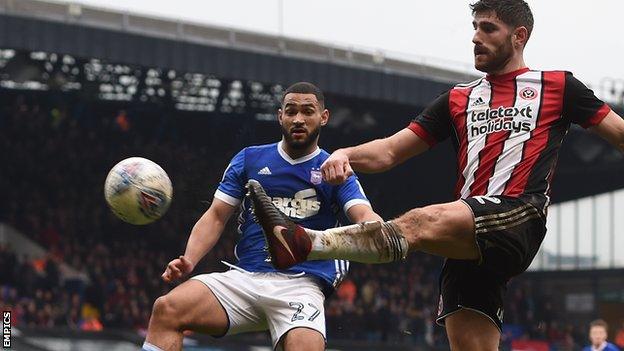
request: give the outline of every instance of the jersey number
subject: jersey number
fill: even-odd
[[[296,309],[296,311],[293,315],[291,319],[292,323],[298,320],[303,320],[305,317],[301,314],[306,306],[302,303],[298,302],[291,302],[290,301],[289,306],[295,309]],[[310,303],[306,304],[315,311],[309,316],[308,321],[314,321],[320,314],[320,310],[314,305]]]
[[[485,201],[488,201],[495,204],[500,204],[501,202],[501,200],[499,198],[487,196],[474,196],[473,198],[480,203],[480,204],[485,205]]]

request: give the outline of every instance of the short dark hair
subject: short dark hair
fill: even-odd
[[[590,329],[594,327],[602,327],[606,330],[608,331],[608,325],[606,321],[602,319],[598,319],[593,321],[590,323]]]
[[[531,35],[534,24],[534,20],[532,12],[528,4],[523,0],[480,0],[470,5],[473,15],[484,12],[493,11],[500,20],[506,24],[515,28],[522,26],[526,27],[528,32],[528,38]]]
[[[290,93],[307,94],[313,94],[317,99],[321,108],[324,108],[324,95],[322,91],[318,87],[311,83],[307,82],[297,82],[288,87],[283,93],[282,98],[281,104],[283,105],[284,99],[286,95]]]

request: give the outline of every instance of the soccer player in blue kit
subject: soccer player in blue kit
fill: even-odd
[[[227,168],[210,207],[194,226],[189,237],[184,255],[171,261],[162,276],[167,283],[181,278],[192,272],[197,262],[209,252],[218,240],[230,216],[240,207],[239,230],[241,237],[234,251],[239,262],[226,272],[196,275],[155,301],[143,350],[178,350],[182,349],[183,331],[191,330],[218,336],[247,332],[269,330],[274,348],[288,350],[323,350],[325,346],[325,321],[323,304],[326,294],[336,287],[347,272],[349,262],[342,260],[321,260],[304,262],[284,270],[277,270],[267,261],[266,243],[260,226],[254,221],[249,200],[245,198],[245,185],[250,179],[260,182],[277,208],[290,218],[307,227],[321,230],[336,226],[340,209],[354,222],[380,221],[381,217],[373,211],[356,177],[352,176],[342,185],[331,185],[322,181],[320,166],[330,155],[317,146],[321,127],[328,123],[329,111],[325,108],[323,93],[313,84],[301,82],[291,86],[285,91],[278,117],[283,139],[277,143],[248,147],[236,154]]]

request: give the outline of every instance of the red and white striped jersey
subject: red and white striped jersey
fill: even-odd
[[[474,196],[503,195],[514,197],[525,195],[539,195],[540,207],[548,205],[550,185],[560,146],[572,122],[585,127],[596,125],[609,113],[610,108],[595,96],[592,91],[568,72],[560,71],[535,71],[525,68],[520,70],[497,76],[487,76],[470,83],[458,85],[439,97],[409,124],[408,128],[432,146],[452,135],[457,154],[458,178],[455,191],[457,199]]]

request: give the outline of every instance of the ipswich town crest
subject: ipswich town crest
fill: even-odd
[[[313,184],[317,185],[321,184],[322,180],[322,174],[320,170],[316,170],[312,169],[310,175],[310,182]]]

